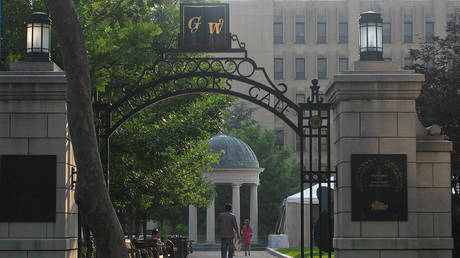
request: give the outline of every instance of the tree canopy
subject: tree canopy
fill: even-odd
[[[455,13],[450,19],[447,25],[447,36],[443,38],[439,37],[434,37],[432,41],[422,44],[419,48],[410,50],[410,54],[415,63],[409,67],[417,72],[425,74],[425,80],[422,85],[421,95],[417,100],[417,110],[420,120],[424,126],[428,126],[436,124],[441,126],[443,132],[453,144],[452,163],[453,208],[453,232],[455,236],[455,245],[454,256],[458,255],[458,251],[460,247],[460,239],[458,236],[460,232],[460,122],[460,50],[459,46],[460,42],[460,13]]]

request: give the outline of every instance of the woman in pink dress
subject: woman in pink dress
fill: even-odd
[[[249,220],[245,218],[244,222],[243,229],[242,227],[243,240],[245,255],[245,256],[249,255],[250,257],[250,251],[251,247],[250,247],[252,235],[252,229],[249,224]]]

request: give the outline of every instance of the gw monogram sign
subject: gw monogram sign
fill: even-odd
[[[223,50],[227,50],[231,48],[231,41],[229,29],[229,11],[228,4],[180,4],[181,18],[181,26],[179,48],[185,50],[210,52],[214,50],[220,51]]]

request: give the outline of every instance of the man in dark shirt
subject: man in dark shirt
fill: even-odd
[[[233,241],[234,233],[235,231],[238,239],[238,244],[240,241],[240,235],[238,226],[235,215],[232,212],[232,205],[228,203],[225,206],[225,212],[220,213],[219,218],[218,216],[220,226],[221,244],[221,258],[232,258],[234,250]],[[226,255],[228,250],[228,256]]]

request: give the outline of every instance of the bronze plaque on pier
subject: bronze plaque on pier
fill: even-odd
[[[407,195],[407,155],[403,154],[351,154],[352,213],[352,221],[407,221],[408,214]]]

